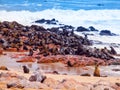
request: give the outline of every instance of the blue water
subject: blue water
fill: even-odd
[[[98,10],[107,9],[120,9],[120,0],[0,0],[0,10],[9,10],[7,11],[16,10],[14,11],[22,10],[37,11],[39,11],[47,9],[54,9],[52,8],[56,9],[69,10],[67,9],[72,10],[78,10],[82,9],[87,10],[98,9],[96,10],[100,9]]]

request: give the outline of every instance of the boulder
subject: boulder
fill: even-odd
[[[46,22],[46,20],[44,19],[39,19],[41,20],[36,20],[35,23],[39,23],[42,24]]]
[[[44,80],[46,81],[42,82],[51,88],[55,88],[59,85],[59,81],[56,80],[51,78],[47,78],[47,79]]]
[[[30,76],[29,81],[33,82],[34,81],[40,82],[43,83],[45,81],[46,77],[46,76],[42,74],[42,73],[39,69],[39,68],[33,73],[34,74]]]
[[[77,27],[76,31],[80,32],[87,31],[87,32],[91,30],[84,28],[86,27],[79,26],[81,27]]]
[[[111,33],[111,31],[109,30],[101,30],[99,34],[102,35],[113,36],[117,34]]]
[[[89,29],[91,31],[99,31],[96,29],[92,26],[90,26]]]
[[[37,23],[44,24],[42,23],[48,24],[52,24],[56,25],[58,21],[59,20],[55,20],[54,18],[50,20],[42,19],[35,21],[35,23]]]
[[[12,87],[22,89],[24,88],[24,86],[18,83],[8,83],[7,86],[7,88],[14,88]]]

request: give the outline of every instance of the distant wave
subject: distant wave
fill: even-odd
[[[93,1],[89,0],[0,0],[0,10],[19,10],[17,11],[22,10],[37,11],[39,11],[49,9],[55,8],[56,9],[71,10],[77,10],[82,9],[87,10],[91,10],[98,9],[96,10],[111,9],[120,9],[120,1],[118,0],[91,0]]]
[[[41,18],[50,19],[55,18],[57,20],[62,23],[67,25],[71,25],[75,27],[81,26],[90,27],[88,26],[93,26],[98,29],[100,30],[105,29],[111,30],[112,32],[116,33],[120,33],[120,24],[119,26],[120,22],[120,10],[106,10],[108,9],[104,10],[76,10],[78,11],[73,10],[69,10],[53,9],[46,9],[48,10],[44,10],[35,12],[25,11],[26,10],[22,11],[10,11],[0,10],[0,21],[16,21],[22,24],[26,25],[30,25],[35,24],[31,22],[34,22],[36,20],[43,19]]]

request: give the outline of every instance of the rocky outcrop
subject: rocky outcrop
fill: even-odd
[[[102,35],[104,35],[113,36],[117,34],[111,33],[111,31],[109,30],[101,30],[99,34]]]
[[[38,23],[43,24],[43,23],[47,24],[51,24],[56,25],[58,22],[58,20],[55,20],[54,18],[50,20],[42,19],[35,21],[35,23]]]
[[[81,27],[77,27],[76,31],[81,32],[86,31],[90,31],[84,27],[80,26]]]
[[[35,62],[36,59],[30,56],[26,56],[16,61],[17,62]]]
[[[115,60],[111,60],[107,61],[104,59],[99,59],[92,57],[81,56],[75,55],[56,55],[54,56],[49,56],[43,57],[39,59],[38,58],[38,63],[51,63],[60,62],[65,64],[66,66],[71,67],[86,66],[95,65],[96,63],[100,65],[108,65],[112,64]]]
[[[43,74],[40,70],[39,68],[33,73],[34,74],[30,76],[29,81],[33,82],[34,81],[40,82],[43,83],[47,77],[44,75]]]
[[[92,26],[90,26],[89,29],[91,31],[100,31],[96,29]]]

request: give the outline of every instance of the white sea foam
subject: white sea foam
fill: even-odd
[[[105,29],[106,29],[110,30],[115,33],[120,33],[120,24],[119,26],[120,20],[120,10],[80,10],[76,11],[72,10],[64,10],[54,9],[50,10],[52,9],[48,9],[46,10],[34,12],[26,11],[0,11],[0,21],[16,21],[20,23],[25,25],[29,25],[34,24],[31,22],[35,22],[34,21],[42,18],[49,19],[55,18],[56,19],[61,23],[69,25],[72,25],[76,27],[79,26],[84,26],[86,27],[93,26],[98,29],[100,30]]]

